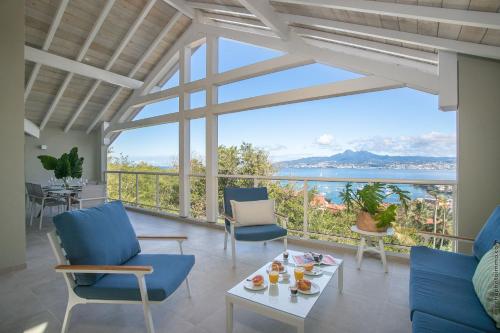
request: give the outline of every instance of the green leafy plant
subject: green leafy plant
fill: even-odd
[[[84,158],[78,156],[78,147],[73,147],[69,153],[64,153],[58,158],[52,156],[46,155],[42,155],[38,156],[45,170],[54,171],[54,176],[58,179],[64,179],[69,177],[78,178],[82,177],[82,169]]]
[[[408,191],[402,190],[396,185],[379,183],[367,184],[363,188],[355,190],[351,183],[347,183],[344,190],[340,194],[340,198],[345,205],[349,213],[356,207],[362,211],[369,213],[377,222],[376,226],[379,228],[384,228],[390,226],[396,219],[398,205],[394,204],[384,205],[384,200],[390,197],[396,197],[406,213],[407,209],[408,210],[410,199]]]

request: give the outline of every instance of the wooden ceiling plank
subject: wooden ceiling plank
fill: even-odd
[[[500,29],[500,17],[498,13],[483,12],[471,10],[466,11],[457,9],[447,8],[442,8],[394,3],[388,3],[376,1],[358,0],[273,0],[273,1],[282,3],[297,4],[307,6],[317,6],[327,8],[343,9],[353,11],[359,11],[368,13],[401,17],[437,22],[441,22],[476,27],[485,28]]]
[[[85,42],[82,46],[76,59],[79,64],[83,59],[85,55],[91,44],[95,38],[105,20],[115,1],[116,0],[108,0],[92,29]],[[69,82],[73,76],[73,72],[70,71],[67,75],[65,79],[51,105],[49,109],[46,113],[40,125],[40,129],[43,130],[50,119],[51,116],[55,110],[59,101],[63,95],[65,90],[68,86]]]
[[[62,17],[67,6],[70,0],[61,0],[61,1],[51,24],[44,43],[41,50],[47,51],[48,50],[61,21]],[[30,93],[34,83],[35,82],[40,69],[41,65],[37,63],[34,67],[28,80],[25,90],[24,96],[24,100],[26,101]]]
[[[132,37],[151,10],[155,4],[157,0],[149,0],[143,8],[141,12],[132,25],[129,29],[124,37],[105,66],[105,70],[110,70],[113,65],[129,42]],[[87,104],[90,99],[92,95],[97,89],[101,83],[101,80],[97,80],[93,85],[89,91],[87,95],[79,106],[64,129],[65,132],[69,131],[71,127]],[[118,90],[122,90],[121,86]]]

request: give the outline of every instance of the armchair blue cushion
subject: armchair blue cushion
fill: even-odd
[[[235,239],[245,241],[264,241],[286,236],[287,234],[287,230],[277,225],[259,225],[255,226],[235,227]],[[232,217],[233,215],[232,209],[230,201],[232,200],[239,201],[246,201],[267,200],[269,199],[267,189],[266,187],[260,187],[256,188],[224,188],[224,206],[225,214]],[[230,232],[230,223],[226,218],[225,223],[227,231]]]
[[[140,252],[140,247],[136,235],[121,201],[115,201],[100,206],[81,210],[65,212],[54,217],[54,223],[63,247],[67,253],[67,258],[72,265],[119,265],[126,262]],[[97,282],[104,274],[76,274],[77,285],[91,285]]]
[[[143,254],[139,254],[122,265],[127,266],[153,266],[154,272],[145,276],[149,301],[162,301],[172,294],[180,285],[184,281],[194,264],[195,260],[193,255],[144,254]],[[78,296],[89,299],[110,300],[140,301],[141,297],[138,285],[137,279],[134,275],[112,274],[108,274],[101,278],[94,284],[90,286],[77,286],[74,290]]]
[[[474,254],[479,261],[484,254],[490,250],[496,241],[500,241],[500,206],[497,206],[477,236],[474,243],[473,250]]]

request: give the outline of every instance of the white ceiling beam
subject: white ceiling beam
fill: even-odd
[[[289,104],[327,98],[344,96],[377,91],[398,88],[404,86],[401,83],[374,76],[369,76],[356,79],[348,80],[292,90],[243,99],[235,101],[217,104],[207,107],[195,109],[185,113],[190,118],[199,118],[204,116],[208,113],[218,115],[255,109],[259,109],[279,105]],[[126,122],[119,124],[112,124],[105,130],[105,136],[109,136],[112,132],[117,132],[134,128],[153,126],[165,123],[170,123],[179,121],[180,113],[175,113],[139,120]]]
[[[90,46],[94,40],[103,24],[113,5],[116,0],[108,0],[105,6],[101,12],[97,20],[94,24],[90,33],[81,48],[76,59],[79,64],[83,59]],[[69,72],[66,76],[58,92],[53,100],[40,125],[40,129],[43,130],[50,119],[64,93],[72,78],[75,72],[72,71],[67,71]]]
[[[252,19],[233,16],[223,14],[211,13],[206,13],[201,16],[218,22],[223,22],[230,23],[243,26],[251,27],[268,30],[272,29],[260,21],[254,18]]]
[[[288,25],[279,18],[277,17],[273,7],[270,4],[268,0],[238,0],[247,10],[253,14],[259,19],[282,39],[286,40],[290,39],[290,33]]]
[[[238,68],[221,73],[215,74],[208,78],[190,82],[184,84],[184,92],[191,92],[201,90],[213,85],[218,86],[267,74],[305,65],[314,63],[314,60],[305,58],[297,55],[283,55],[283,56],[267,60]],[[179,95],[181,91],[179,87],[174,87],[162,91],[141,96],[135,99],[131,103],[131,107],[140,107],[152,103],[173,98]]]
[[[166,3],[180,12],[192,19],[194,18],[194,12],[193,8],[192,8],[186,4],[186,1],[182,0],[162,0]]]
[[[398,42],[424,46],[441,50],[467,54],[490,58],[500,59],[500,47],[448,39],[399,31],[363,25],[342,22],[304,16],[285,14],[277,14],[284,20],[290,23],[296,23],[322,29],[329,29],[366,36],[386,39]]]
[[[193,8],[216,13],[221,14],[235,14],[246,17],[255,18],[256,16],[248,11],[246,8],[233,6],[223,5],[210,3],[206,3],[194,1],[186,1],[187,5]]]
[[[62,18],[66,8],[70,0],[61,0],[53,20],[51,24],[43,45],[41,50],[47,51],[51,44]],[[40,63],[36,63],[33,69],[30,74],[27,84],[25,88],[24,99],[26,101],[36,80],[38,74],[41,67]]]
[[[303,47],[294,47],[274,36],[269,31],[253,31],[249,29],[227,24],[222,28],[214,24],[197,24],[201,25],[200,30],[212,33],[219,36],[269,48],[292,54],[296,54],[315,59],[317,62],[367,75],[375,75],[398,81],[403,82],[409,87],[434,94],[438,94],[437,66],[398,57],[341,45],[334,45],[333,43],[311,40]]]
[[[24,133],[33,137],[38,138],[40,137],[40,130],[38,126],[36,124],[29,120],[25,118],[24,121]]]
[[[358,38],[321,31],[303,28],[292,28],[299,36],[312,38],[348,46],[351,46],[359,48],[383,53],[420,61],[436,64],[438,63],[437,54],[409,48],[374,41]]]
[[[300,5],[359,12],[397,17],[435,22],[469,26],[481,28],[500,29],[500,13],[474,11],[418,5],[361,0],[274,0],[275,2]]]
[[[457,54],[452,52],[440,51],[439,54],[439,62],[438,66],[439,70],[439,97],[438,101],[439,109],[443,111],[454,111],[458,110],[458,67]]]
[[[130,72],[128,73],[128,77],[133,77],[151,55],[160,43],[178,22],[183,15],[181,12],[177,12],[169,21],[149,46],[147,50],[143,53],[141,57]],[[88,93],[71,119],[66,126],[64,131],[67,132],[71,127],[88,102],[94,92],[91,88]],[[103,108],[87,129],[88,132],[92,131],[95,126],[106,112],[106,108]],[[118,97],[121,92],[123,88],[119,87],[119,92],[111,96],[109,106],[114,102],[113,96]],[[98,84],[94,87],[97,88]]]
[[[130,27],[118,46],[114,51],[111,57],[108,61],[105,67],[105,70],[109,71],[112,67],[130,41],[133,36],[152,8],[155,4],[157,0],[149,0],[143,8],[138,16]],[[78,114],[85,108],[86,104],[90,99],[86,96],[83,101],[84,103],[78,107],[77,112]],[[93,85],[89,91],[90,92],[94,93],[102,82],[101,80],[97,80]],[[73,122],[77,119],[72,117]]]
[[[134,79],[99,68],[53,54],[25,45],[24,49],[25,51],[25,59],[30,61],[72,73],[95,79],[97,79],[116,85],[132,89],[137,89],[143,85],[142,81]]]

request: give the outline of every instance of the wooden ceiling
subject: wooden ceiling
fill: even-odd
[[[166,3],[170,3],[199,10],[201,16],[221,13],[201,4],[219,5],[237,10],[222,13],[228,17],[255,22],[257,27],[264,25],[237,0],[156,0],[147,15],[110,68],[110,72],[128,77],[142,56],[169,22],[175,22],[173,27],[130,78],[142,81],[148,75],[159,60],[192,22],[187,16],[178,17],[177,10]],[[278,0],[269,0],[275,16],[280,13],[338,22],[352,23],[357,25],[380,28],[446,39],[500,47],[500,30],[494,29],[368,13],[358,10],[343,10],[311,5],[304,1],[297,1],[303,4],[291,4]],[[108,0],[26,0],[26,45],[42,50],[61,2],[68,1],[62,19],[46,52],[75,60],[103,10]],[[42,65],[35,82],[26,100],[26,118],[40,125],[53,105],[55,110],[48,119],[47,126],[65,128],[95,83],[94,79],[74,74],[59,102],[54,103],[68,73]],[[80,62],[99,68],[105,69],[113,55],[141,13],[153,0],[115,0],[101,27]],[[484,12],[500,12],[500,0],[375,0],[383,2]],[[97,116],[102,111],[119,87],[103,82],[98,87],[72,125],[72,129],[88,129]],[[399,42],[382,38],[309,25],[299,25],[295,22],[292,26],[316,30],[322,29],[333,35],[342,35],[434,53],[438,51],[431,47]],[[119,95],[107,109],[100,120],[108,122],[133,91],[128,88],[121,88]],[[32,76],[34,63],[26,61],[26,84]]]
[[[70,0],[65,10],[58,28],[47,52],[75,60],[105,4],[105,0]],[[131,26],[146,5],[148,0],[116,0],[81,62],[100,68],[104,68]],[[109,71],[127,76],[156,37],[177,12],[163,1],[157,0]],[[25,117],[39,125],[48,111],[68,72],[42,65],[35,82],[26,100]],[[57,0],[27,0],[25,12],[25,44],[38,49],[42,48],[61,1]],[[84,76],[74,75],[49,120],[46,126],[64,128],[67,124],[89,91],[95,80]],[[71,129],[86,130],[106,104],[118,87],[104,82],[99,86],[73,125]],[[190,23],[190,18],[182,16],[133,76],[134,79],[143,80],[161,57]],[[132,89],[123,88],[118,96],[102,117],[102,121],[108,121],[119,107],[131,95]],[[26,60],[25,67],[25,80],[27,84],[35,64]]]

